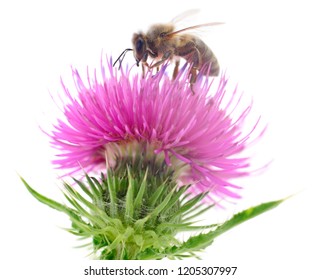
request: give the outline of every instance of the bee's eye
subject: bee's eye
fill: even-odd
[[[136,42],[136,50],[138,53],[142,52],[144,43],[143,39],[139,38]]]

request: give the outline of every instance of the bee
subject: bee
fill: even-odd
[[[175,26],[173,23],[152,25],[146,33],[141,32],[133,34],[132,42],[133,48],[125,49],[115,62],[114,65],[119,61],[119,69],[127,51],[132,51],[137,65],[142,64],[143,76],[146,68],[150,69],[155,68],[159,69],[159,66],[169,60],[175,60],[175,65],[172,78],[175,79],[178,73],[180,61],[180,57],[184,59],[191,65],[190,72],[190,81],[191,89],[196,80],[199,70],[204,67],[208,67],[207,72],[209,76],[218,76],[220,69],[219,64],[217,59],[213,52],[203,40],[196,36],[184,32],[202,27],[223,24],[219,22],[211,22],[213,23],[202,24],[193,26],[178,30],[175,30]],[[152,58],[153,63],[148,65],[148,57]]]

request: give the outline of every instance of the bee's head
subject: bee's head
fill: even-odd
[[[147,49],[145,36],[141,33],[135,33],[133,36],[132,40],[134,56],[136,60],[137,66],[139,66],[140,61],[146,61],[147,59],[148,54],[146,50]]]

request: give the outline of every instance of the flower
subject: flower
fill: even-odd
[[[192,91],[188,82],[188,67],[183,67],[173,82],[167,73],[167,65],[163,66],[154,76],[150,73],[144,78],[137,74],[133,74],[128,70],[113,69],[111,59],[105,67],[101,67],[101,82],[95,72],[92,80],[88,74],[88,86],[84,83],[77,70],[73,69],[73,75],[78,95],[73,96],[62,82],[63,88],[68,100],[64,106],[64,113],[65,119],[59,119],[50,135],[53,146],[59,150],[58,158],[53,161],[60,169],[71,169],[73,173],[81,169],[88,171],[100,171],[104,168],[112,168],[131,151],[131,155],[138,156],[142,152],[146,158],[157,156],[164,160],[165,164],[177,172],[177,179],[184,184],[193,184],[190,189],[193,194],[209,191],[209,197],[215,200],[228,197],[237,198],[239,186],[233,183],[232,179],[249,174],[249,158],[240,154],[247,146],[251,133],[243,134],[242,129],[252,105],[247,106],[237,118],[234,111],[238,104],[235,100],[238,93],[236,88],[227,101],[226,88],[228,81],[225,74],[211,83],[205,73],[200,73]],[[213,94],[209,92],[218,80],[217,88]]]
[[[63,193],[68,203],[60,203],[39,193],[28,184],[26,180],[20,178],[28,191],[40,202],[68,216],[71,221],[71,226],[68,231],[83,240],[91,240],[82,245],[90,249],[90,254],[94,259],[107,260],[139,260],[182,259],[190,257],[199,257],[198,253],[210,245],[216,237],[245,221],[271,209],[280,204],[283,200],[268,202],[240,212],[222,223],[199,224],[199,217],[214,206],[220,203],[221,198],[240,197],[237,192],[238,186],[233,183],[232,179],[249,174],[249,158],[243,155],[257,123],[249,133],[244,133],[244,126],[250,111],[251,105],[241,110],[236,88],[228,97],[226,76],[222,74],[221,79],[210,82],[204,68],[200,71],[196,82],[191,89],[188,79],[189,71],[186,64],[173,82],[168,76],[168,64],[164,65],[153,77],[150,71],[145,78],[132,74],[130,70],[120,72],[112,67],[112,59],[107,64],[106,70],[102,65],[102,78],[100,82],[95,72],[93,79],[88,76],[88,86],[84,83],[77,70],[72,70],[77,91],[74,97],[62,82],[68,101],[63,105],[64,119],[60,118],[50,135],[52,144],[60,151],[54,163],[63,170],[69,170],[67,174],[76,173],[80,168],[85,172],[81,179],[73,178],[73,183],[63,182]],[[179,233],[190,232],[194,232],[187,239],[179,237]],[[102,171],[99,176],[88,174],[89,171]],[[210,205],[203,203],[203,199],[209,199]]]

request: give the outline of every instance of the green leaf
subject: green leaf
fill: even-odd
[[[72,209],[71,209],[66,206],[55,201],[44,196],[37,192],[21,177],[20,178],[27,189],[37,200],[46,205],[54,209],[68,214],[68,213],[73,212]]]
[[[168,250],[167,254],[179,254],[188,253],[192,251],[198,251],[204,249],[213,243],[213,240],[215,236],[213,231],[211,231],[207,233],[202,233],[198,235],[190,237],[187,241],[183,242],[181,246],[177,247],[176,246]]]
[[[94,177],[89,177],[87,174],[86,177],[91,188],[92,186],[92,185],[97,187],[97,189],[96,190],[93,186],[93,191],[95,194],[97,198],[101,198],[102,195],[106,189],[106,185],[104,184],[105,180],[105,178],[103,174],[101,176],[102,180],[102,184]]]
[[[187,231],[191,231],[209,229],[217,226],[217,224],[214,224],[202,226],[193,226],[194,222],[189,222],[187,223],[162,223],[157,227],[157,231],[160,232],[167,228],[177,230],[177,232]]]
[[[90,191],[86,185],[80,181],[74,178],[72,178],[82,190],[85,193],[92,199],[94,198],[93,194]],[[67,184],[65,183],[65,185],[69,185]],[[91,188],[92,190],[92,187]]]
[[[149,215],[151,219],[156,217],[166,206],[170,200],[176,189],[173,189],[162,201],[150,214],[149,212]]]
[[[202,200],[207,194],[207,192],[203,193],[201,193],[184,203],[180,208],[173,216],[174,217],[181,215],[188,211],[190,211],[195,208],[194,206]]]
[[[134,201],[133,203],[134,195],[134,181],[130,172],[129,167],[128,169],[128,179],[129,183],[127,189],[125,207],[125,220],[127,224],[129,224],[133,221],[134,207]]]
[[[212,204],[204,208],[202,204],[200,204],[194,207],[189,211],[185,213],[184,213],[182,221],[185,222],[191,220],[195,219],[194,218],[199,216],[215,206],[215,204]],[[191,215],[189,214],[194,213]]]
[[[101,189],[99,187],[97,188],[100,184],[97,180],[95,181],[92,180],[88,175],[89,174],[85,174],[85,177],[89,185],[90,189],[93,194],[92,197],[93,195],[96,199],[100,199],[101,197],[101,193],[102,195]],[[85,188],[89,189],[88,187]]]
[[[137,255],[137,259],[142,260],[154,260],[161,259],[167,256],[166,255],[165,253],[160,253],[158,249],[148,248],[142,252],[141,253]]]
[[[217,228],[214,232],[215,237],[216,237],[236,226],[263,213],[270,210],[274,208],[283,202],[285,199],[283,200],[273,201],[261,204],[257,206],[252,207],[239,213],[235,215],[230,219],[218,227]]]
[[[150,216],[147,216],[142,219],[137,220],[134,224],[134,228],[137,232],[141,232],[144,228],[146,222],[149,220]]]
[[[115,177],[113,176],[112,178],[111,175],[112,171],[108,170],[106,172],[106,176],[107,180],[106,182],[109,193],[110,201],[110,215],[112,218],[117,217],[118,213],[117,202],[117,196],[116,187],[114,184],[114,180],[111,179]]]
[[[96,210],[96,206],[94,204],[87,200],[82,196],[73,188],[69,185],[65,183],[64,185],[69,194],[70,194],[77,200],[81,202],[91,210],[95,211]]]
[[[172,197],[165,207],[163,208],[162,213],[163,214],[170,209],[175,205],[180,204],[179,198],[180,199],[182,194],[186,192],[186,191],[190,186],[188,185],[186,186],[184,186],[180,187],[176,193],[174,193]]]
[[[105,227],[106,225],[107,220],[103,220],[102,217],[101,217],[97,215],[100,209],[97,208],[97,211],[93,211],[94,215],[91,214],[87,211],[74,199],[65,194],[65,196],[70,203],[74,206],[81,215],[89,220],[90,220],[91,223],[95,225],[99,225],[99,227]]]
[[[167,187],[165,183],[164,183],[158,187],[149,199],[149,206],[152,207],[157,203]]]
[[[148,168],[145,173],[144,177],[142,181],[137,195],[134,202],[134,207],[136,215],[138,215],[142,206],[143,200],[143,199],[145,192],[147,184],[147,178]],[[137,218],[139,217],[134,217]]]

